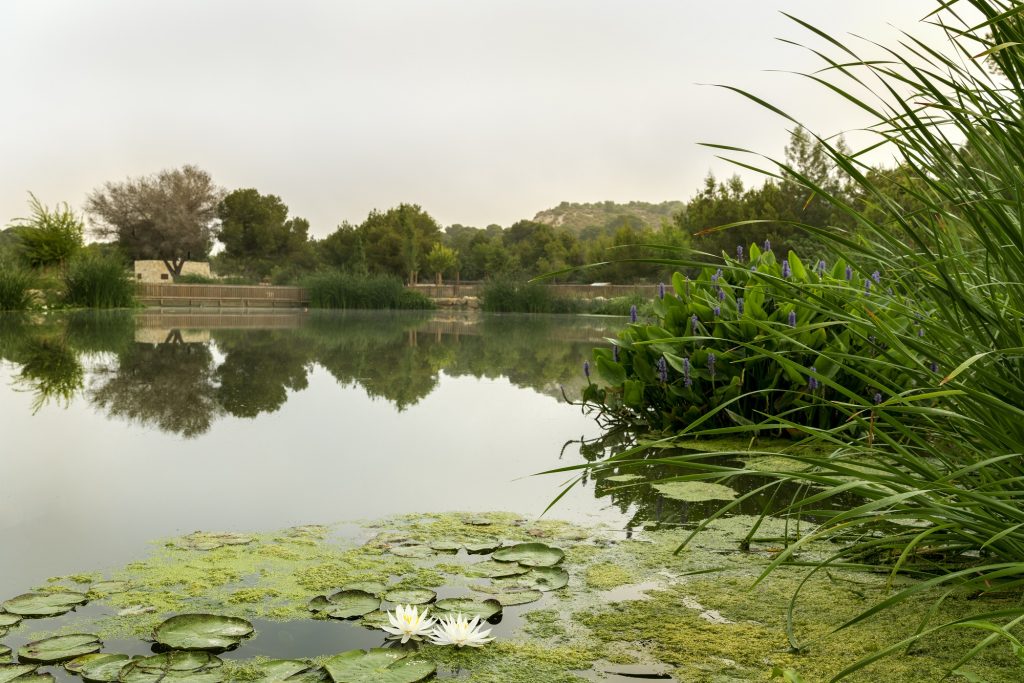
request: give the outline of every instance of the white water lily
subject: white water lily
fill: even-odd
[[[489,636],[491,629],[483,630],[480,617],[476,615],[471,622],[460,613],[454,616],[450,615],[446,618],[440,618],[431,635],[431,642],[437,645],[454,645],[460,648],[465,646],[472,647],[480,647],[494,639]]]
[[[387,612],[389,620],[392,626],[382,626],[381,628],[390,634],[389,638],[400,638],[403,644],[411,640],[419,640],[424,636],[430,635],[431,629],[435,622],[433,618],[428,618],[429,607],[425,607],[421,615],[416,607],[411,605],[396,605],[394,613]]]

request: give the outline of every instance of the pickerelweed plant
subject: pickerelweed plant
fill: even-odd
[[[653,432],[752,424],[775,417],[820,428],[833,428],[847,423],[852,412],[871,405],[875,395],[894,396],[931,378],[918,372],[933,362],[924,340],[913,348],[890,345],[877,328],[876,319],[889,331],[911,338],[919,320],[929,315],[899,293],[900,284],[864,289],[860,281],[883,282],[880,272],[866,278],[853,278],[854,267],[840,260],[829,267],[820,259],[809,269],[792,250],[781,262],[772,251],[753,246],[737,250],[740,260],[724,256],[722,266],[704,267],[693,281],[678,273],[673,277],[672,292],[653,301],[654,323],[635,320],[621,332],[610,348],[594,349],[595,380],[586,387],[583,401],[598,410],[606,423]],[[870,307],[872,319],[857,314]]]

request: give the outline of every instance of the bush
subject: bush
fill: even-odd
[[[556,313],[576,313],[580,307],[577,300],[559,297],[553,294],[548,286],[536,283],[528,283],[506,279],[491,279],[483,287],[481,307],[488,312]]]
[[[305,279],[303,283],[309,294],[310,306],[316,308],[339,309],[426,309],[433,308],[433,303],[429,298],[417,292],[407,290],[398,278],[383,275],[359,276],[339,271],[317,273]]]
[[[676,273],[671,290],[654,302],[652,325],[639,318],[619,335],[615,348],[594,350],[595,374],[609,386],[588,385],[583,399],[598,408],[611,420],[647,430],[684,429],[699,420],[707,427],[730,426],[784,416],[788,422],[826,428],[844,424],[849,416],[835,402],[876,402],[890,397],[897,387],[910,389],[916,381],[904,368],[919,367],[932,361],[890,348],[877,338],[870,324],[850,320],[849,314],[867,305],[891,328],[909,335],[915,327],[915,317],[888,285],[882,285],[881,274],[865,275],[840,260],[828,271],[823,261],[808,270],[793,251],[779,264],[773,252],[750,246],[748,263],[726,258],[722,269],[705,268],[693,282]]]
[[[41,267],[65,263],[70,258],[82,247],[84,228],[82,219],[74,213],[67,203],[59,204],[53,209],[48,208],[30,193],[31,218],[15,219],[16,230],[19,240],[22,257],[31,267]]]
[[[29,309],[34,301],[31,292],[33,281],[32,274],[16,264],[9,262],[0,262],[0,311],[17,311]]]
[[[177,284],[224,284],[215,278],[197,274],[183,274],[174,278],[174,283]]]
[[[117,258],[96,254],[82,254],[71,261],[64,279],[66,288],[65,297],[66,303],[73,306],[93,308],[116,308],[129,307],[134,304],[134,286],[122,264]]]

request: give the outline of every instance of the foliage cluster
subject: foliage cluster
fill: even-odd
[[[66,203],[58,205],[52,209],[46,206],[34,195],[30,193],[31,217],[15,219],[13,226],[19,243],[18,247],[21,256],[28,265],[35,268],[65,264],[83,245],[84,225],[82,220]]]
[[[356,275],[340,271],[328,271],[315,274],[303,281],[303,286],[308,290],[310,306],[316,308],[347,309],[426,309],[434,307],[432,301],[420,293],[406,289],[400,279],[386,275]]]
[[[482,309],[488,312],[506,313],[510,312],[529,313],[576,313],[579,309],[579,304],[576,300],[558,296],[543,284],[526,282],[509,278],[494,278],[485,284],[482,294]]]
[[[122,262],[117,258],[97,253],[85,253],[71,260],[64,277],[65,293],[65,302],[73,306],[96,308],[120,308],[133,306],[134,300],[134,284],[129,278]]]
[[[652,430],[684,430],[703,424],[705,428],[754,423],[771,417],[824,429],[846,423],[847,414],[833,406],[835,400],[868,406],[915,386],[918,379],[904,368],[929,366],[932,360],[899,347],[890,347],[868,323],[856,319],[855,311],[867,307],[890,328],[906,336],[923,329],[916,324],[924,313],[910,310],[908,303],[877,271],[869,275],[840,260],[827,269],[824,259],[807,268],[794,251],[779,262],[767,242],[765,251],[752,244],[747,251],[737,250],[745,259],[724,258],[721,268],[705,267],[694,281],[676,273],[671,287],[652,304],[653,321],[636,320],[620,333],[613,349],[595,349],[594,367],[603,384],[589,384],[583,400],[597,406],[608,420]]]
[[[9,260],[0,260],[0,311],[21,311],[30,308],[32,304],[32,296],[31,291],[34,280],[31,272],[22,267],[19,263]]]

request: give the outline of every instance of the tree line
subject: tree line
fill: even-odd
[[[528,278],[553,272],[560,281],[655,282],[670,275],[665,266],[643,261],[665,253],[647,245],[677,248],[690,259],[710,260],[741,245],[769,240],[785,251],[792,248],[811,257],[827,257],[822,242],[792,226],[797,222],[856,237],[856,224],[832,202],[808,192],[798,178],[808,179],[822,191],[864,209],[873,200],[860,196],[831,164],[822,144],[804,129],[795,129],[785,150],[786,170],[751,188],[736,175],[721,181],[710,174],[690,201],[660,205],[674,209],[655,224],[651,211],[632,210],[640,204],[567,204],[505,227],[494,224],[481,228],[456,224],[443,227],[419,205],[406,203],[384,210],[374,210],[358,225],[345,221],[323,239],[311,238],[309,221],[293,214],[281,197],[248,187],[227,191],[216,184],[208,172],[190,165],[124,181],[108,182],[88,194],[84,207],[93,235],[103,242],[90,248],[115,252],[125,260],[159,259],[176,279],[186,261],[210,260],[216,274],[286,284],[320,270],[341,270],[356,274],[387,274],[413,284],[425,279],[455,279]],[[0,253],[16,256],[32,267],[64,264],[84,243],[85,219],[64,203],[50,209],[32,196],[30,217],[17,219],[0,236]],[[900,170],[875,170],[880,178],[892,176],[891,190],[897,201],[913,204],[913,197],[900,181]]]

